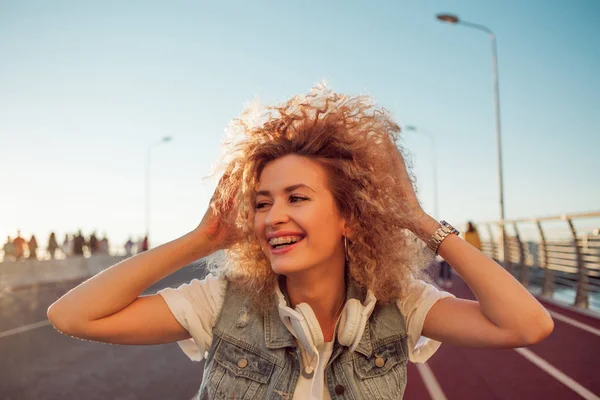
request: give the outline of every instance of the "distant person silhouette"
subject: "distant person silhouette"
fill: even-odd
[[[88,242],[89,249],[91,254],[93,255],[98,253],[99,251],[99,242],[96,235],[96,234],[95,230],[91,235]]]
[[[7,236],[7,240],[5,244],[3,246],[4,256],[3,261],[5,262],[10,261],[14,261],[15,257],[15,247],[13,243],[11,236]]]
[[[82,234],[81,230],[79,230],[77,235],[74,237],[73,242],[73,254],[76,256],[80,256],[84,255],[84,247],[86,246],[86,242],[85,239]]]
[[[65,234],[65,237],[61,249],[65,257],[69,257],[73,255],[73,239],[69,234]]]
[[[109,244],[108,239],[106,233],[105,234],[104,232],[103,237],[99,242],[99,252],[102,254],[109,254]]]
[[[465,241],[466,241],[474,247],[481,251],[481,241],[479,235],[475,226],[470,220],[469,222],[467,222],[466,230],[464,233],[464,237]]]
[[[24,258],[24,254],[25,246],[26,242],[24,238],[21,237],[21,233],[19,229],[17,232],[17,236],[13,241],[14,249],[14,254],[16,261],[19,261]]]
[[[128,257],[133,255],[133,251],[132,250],[134,243],[131,238],[130,236],[124,246],[126,254]]]
[[[50,256],[51,259],[54,259],[56,256],[56,251],[59,247],[58,243],[56,239],[56,236],[54,232],[51,232],[48,240],[47,251]]]
[[[148,250],[149,246],[148,236],[145,236],[138,244],[138,253],[140,253],[144,252]]]
[[[448,262],[445,261],[440,255],[436,256],[436,261],[439,265],[439,276],[438,285],[442,288],[448,289],[452,287],[452,269]]]
[[[37,252],[38,246],[37,241],[35,237],[35,235],[32,235],[28,243],[29,253],[29,259],[37,260],[38,259]]]

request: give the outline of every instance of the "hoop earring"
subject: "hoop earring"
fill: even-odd
[[[345,261],[347,264],[349,259],[348,255],[347,238],[348,237],[344,236],[344,241],[345,257]]]

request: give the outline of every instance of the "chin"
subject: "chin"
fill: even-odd
[[[304,263],[294,262],[294,260],[285,261],[279,260],[271,263],[271,268],[276,274],[281,275],[285,275],[285,276],[305,271],[310,268]]]

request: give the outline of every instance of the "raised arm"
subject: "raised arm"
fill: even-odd
[[[194,261],[206,256],[226,245],[228,234],[227,230],[221,226],[209,208],[201,224],[193,231],[175,240],[121,262],[100,273],[74,288],[49,307],[47,314],[49,319],[56,329],[71,336],[98,341],[119,344],[154,344],[165,343],[190,338],[189,334],[176,320],[160,295],[140,296],[143,291],[163,278]]]
[[[439,254],[453,267],[474,293],[477,301],[452,298],[444,299],[436,303],[430,310],[424,322],[423,335],[441,341],[457,345],[473,347],[520,347],[533,344],[547,337],[553,331],[553,321],[543,306],[511,275],[501,266],[464,240],[455,235],[450,235],[440,245]],[[434,233],[439,225],[433,218],[424,215],[422,232]]]
[[[478,301],[450,298],[438,301],[429,311],[425,320],[422,334],[430,338],[451,344],[474,347],[520,347],[535,343],[547,337],[553,330],[553,321],[543,306],[515,279],[500,265],[456,235],[449,235],[440,245],[439,254],[456,270],[473,292]],[[415,223],[409,228],[424,241],[428,241],[439,226],[438,222],[421,209],[401,154],[396,150],[396,165],[399,176],[398,182],[409,207],[412,211]]]

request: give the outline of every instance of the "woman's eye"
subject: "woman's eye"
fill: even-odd
[[[305,200],[308,200],[304,197],[298,196],[290,196],[290,202],[294,203],[297,202]]]
[[[265,202],[260,202],[255,205],[256,210],[257,209],[261,209],[267,206],[269,204]]]

